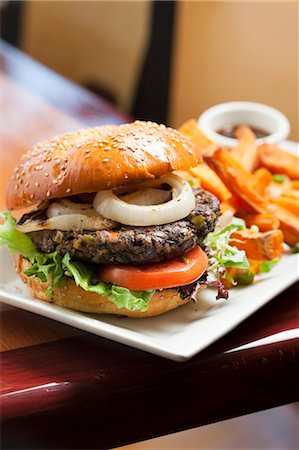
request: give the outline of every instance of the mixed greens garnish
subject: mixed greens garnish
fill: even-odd
[[[249,263],[244,250],[239,250],[237,247],[230,245],[230,238],[233,233],[238,230],[242,230],[246,228],[245,223],[242,219],[236,218],[234,217],[229,225],[225,226],[223,229],[210,232],[204,240],[202,245],[209,257],[209,265],[208,270],[210,277],[214,277],[214,279],[224,278],[233,284],[237,284],[237,281],[232,278],[227,269],[232,267],[245,270],[249,278],[251,273]]]

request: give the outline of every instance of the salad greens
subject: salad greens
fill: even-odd
[[[249,276],[251,272],[249,263],[244,250],[239,250],[237,247],[230,245],[229,241],[232,234],[236,231],[245,229],[245,222],[241,219],[234,217],[229,225],[226,226],[222,229],[220,231],[216,229],[214,232],[210,232],[204,240],[203,239],[202,245],[207,252],[209,257],[209,263],[208,272],[213,275],[215,279],[218,279],[224,277],[233,284],[237,283],[225,269],[229,267],[233,267],[246,270]]]
[[[51,297],[55,296],[54,287],[65,284],[69,278],[73,278],[76,284],[86,291],[93,292],[98,294],[107,296],[118,308],[126,308],[132,311],[137,310],[142,311],[146,311],[150,300],[155,291],[154,290],[138,291],[132,291],[126,288],[121,287],[108,284],[101,281],[93,284],[91,280],[95,278],[96,272],[96,267],[91,264],[80,262],[72,259],[68,252],[63,256],[59,255],[56,251],[48,254],[39,252],[29,236],[17,230],[15,221],[10,212],[0,212],[0,217],[4,220],[4,224],[0,224],[0,246],[5,244],[12,253],[19,253],[31,262],[31,267],[24,272],[28,276],[36,276],[41,282],[51,281],[45,293]]]

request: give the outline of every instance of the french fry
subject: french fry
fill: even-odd
[[[255,210],[246,203],[241,199],[238,197],[234,195],[232,195],[232,197],[226,201],[221,203],[220,208],[220,214],[222,214],[227,211],[231,211],[235,216],[235,214],[242,218],[243,218],[242,215],[250,215],[255,214]]]
[[[198,177],[194,177],[191,173],[190,171],[184,170],[177,170],[173,172],[187,181],[188,181],[192,188],[195,188],[200,187],[200,180]]]
[[[296,156],[280,149],[277,146],[268,144],[262,144],[258,149],[258,153],[261,166],[269,169],[271,173],[278,174],[283,174],[287,175],[290,179],[299,179],[299,158]]]
[[[288,245],[293,246],[299,241],[299,217],[275,203],[270,203],[268,208],[270,213],[277,217],[280,222],[280,228],[282,231],[284,236],[284,240]]]
[[[287,197],[296,200],[298,203],[299,201],[299,192],[297,190],[293,189],[286,188],[285,190],[284,188],[282,195],[283,197]]]
[[[293,180],[292,179],[291,184],[292,189],[297,190],[299,190],[299,180]]]
[[[225,212],[229,211],[234,215],[235,215],[237,210],[236,207],[233,206],[230,201],[223,201],[225,202],[221,202],[220,207],[220,215],[224,214]]]
[[[246,251],[246,256],[251,259],[260,261],[271,260],[282,255],[283,251],[283,233],[279,230],[273,230],[265,232],[259,232],[249,229],[245,229],[234,232],[231,237],[231,244],[236,246],[240,250]]]
[[[257,167],[258,163],[258,154],[256,145],[255,136],[251,129],[246,126],[240,126],[236,131],[236,135],[239,140],[237,146],[232,149],[230,153],[233,158],[240,163],[243,168],[249,172],[253,172],[253,170]]]
[[[199,178],[201,186],[211,192],[222,202],[226,201],[232,197],[232,195],[225,185],[213,170],[206,164],[201,164],[189,170],[192,174],[192,175]]]
[[[299,216],[299,203],[298,199],[297,199],[283,195],[273,200],[274,203],[280,206],[289,211],[295,215]]]
[[[266,190],[269,185],[272,181],[272,175],[267,169],[263,168],[258,168],[254,173],[255,180],[254,182],[254,186],[258,192],[262,195],[266,195]]]
[[[216,147],[216,144],[215,144],[203,134],[199,128],[195,119],[191,119],[187,121],[178,129],[178,130],[184,134],[188,135],[194,144],[198,145],[197,146],[203,154],[208,153],[213,153]]]
[[[254,225],[256,225],[262,233],[263,232],[278,229],[279,229],[280,223],[278,219],[274,216],[268,213],[264,214],[251,214],[239,212],[238,215],[241,218],[245,221],[247,227],[249,228]]]
[[[229,151],[223,148],[219,148],[214,152],[213,156],[205,158],[210,167],[215,170],[217,174],[222,180],[228,189],[230,189],[233,194],[240,198],[256,212],[263,213],[267,213],[268,200],[267,197],[257,192],[256,187],[256,181],[253,174],[248,172],[230,155]]]
[[[251,265],[250,267],[250,272],[252,273],[248,273],[248,270],[234,267],[228,267],[226,268],[226,272],[236,284],[235,284],[230,280],[228,280],[224,275],[221,280],[227,290],[233,287],[237,284],[245,285],[250,284],[253,280],[253,275],[255,275],[255,272],[251,269]]]

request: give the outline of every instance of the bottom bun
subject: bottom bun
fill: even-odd
[[[30,293],[33,297],[42,300],[53,303],[60,306],[83,312],[107,314],[113,314],[135,318],[150,317],[162,314],[185,304],[189,302],[189,299],[181,299],[178,288],[156,291],[150,300],[148,309],[144,312],[138,311],[131,311],[125,308],[119,308],[105,296],[83,290],[83,289],[75,284],[73,280],[69,279],[64,286],[59,286],[54,289],[55,296],[51,299],[45,292],[50,282],[43,282],[34,276],[28,276],[23,273],[30,267],[30,262],[19,254],[15,259],[15,266],[18,273],[22,280],[27,286]]]

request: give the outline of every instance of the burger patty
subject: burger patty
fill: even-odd
[[[40,251],[49,253],[57,250],[60,255],[68,252],[75,258],[99,264],[122,263],[137,264],[152,263],[167,260],[182,255],[187,251],[195,247],[208,233],[214,229],[219,212],[219,202],[214,195],[199,188],[194,191],[196,203],[194,209],[187,218],[165,225],[142,227],[120,226],[111,230],[90,231],[82,230],[61,231],[57,230],[43,230],[30,233],[31,238]]]

